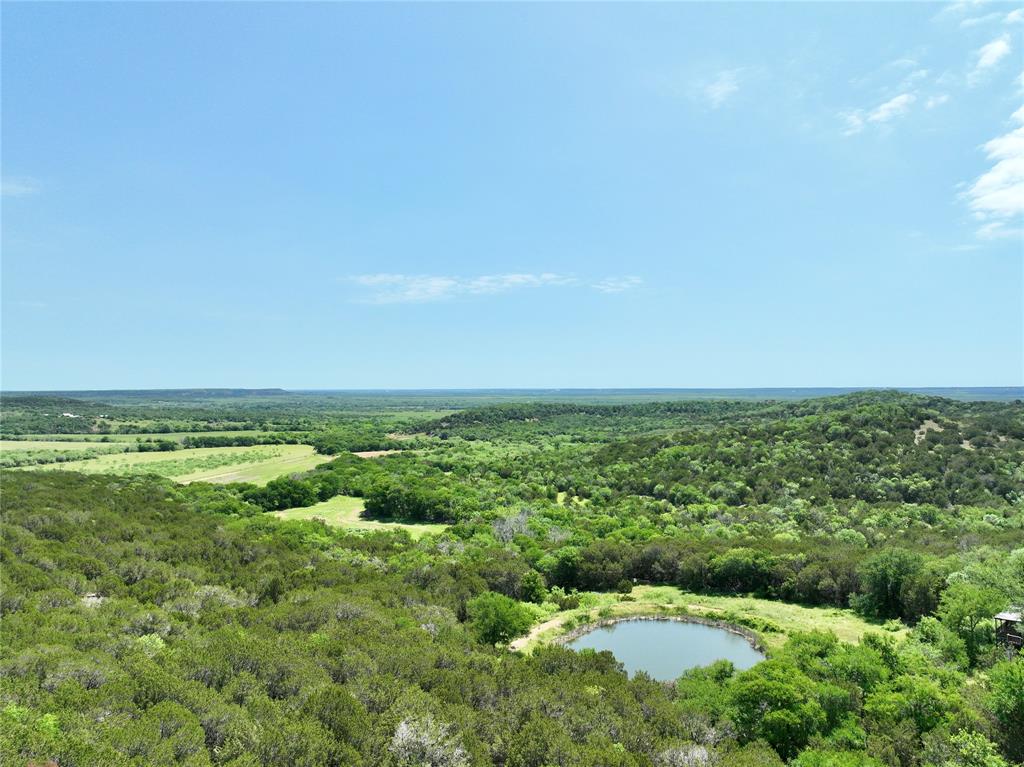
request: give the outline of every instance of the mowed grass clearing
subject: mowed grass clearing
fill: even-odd
[[[700,595],[686,592],[672,586],[637,586],[630,595],[631,601],[623,601],[615,594],[589,592],[581,595],[581,607],[570,610],[553,611],[541,616],[544,620],[532,628],[528,635],[512,642],[512,649],[529,651],[558,637],[581,621],[595,621],[600,618],[648,615],[678,615],[685,614],[740,623],[743,619],[766,622],[780,629],[758,631],[769,649],[781,647],[792,633],[817,630],[834,632],[841,641],[857,644],[865,632],[883,632],[881,625],[870,623],[851,610],[826,607],[810,607],[789,603],[752,597]],[[902,639],[906,629],[888,633]]]
[[[89,433],[83,434],[39,434],[25,435],[26,439],[35,440],[58,441],[63,444],[70,443],[133,443],[142,441],[163,440],[181,442],[188,437],[204,437],[208,436],[223,437],[239,437],[243,436],[262,437],[276,432],[256,430],[209,430],[190,432],[161,432],[110,434]],[[23,440],[3,440],[3,442],[19,443]]]
[[[442,532],[448,526],[441,524],[410,524],[394,522],[382,522],[362,517],[363,499],[349,496],[339,495],[328,500],[309,507],[294,508],[272,513],[278,518],[288,520],[305,520],[317,518],[321,519],[330,526],[354,530],[383,530],[406,529],[415,539],[424,535]]]
[[[45,440],[0,440],[0,452],[15,451],[45,451],[64,452],[80,450],[94,450],[98,448],[117,448],[124,449],[130,446],[127,442],[100,442]]]
[[[270,446],[201,448],[164,452],[122,453],[101,456],[85,460],[46,465],[41,470],[77,471],[89,474],[156,474],[183,483],[202,481],[217,483],[248,482],[260,485],[283,475],[307,471],[322,463],[332,460],[331,456],[316,454],[310,445],[274,445]]]

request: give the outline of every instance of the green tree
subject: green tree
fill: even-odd
[[[860,569],[862,598],[857,602],[860,610],[866,614],[882,618],[905,617],[903,597],[902,591],[923,568],[923,559],[921,555],[901,548],[889,548],[865,560]]]
[[[788,661],[768,660],[737,676],[731,688],[731,701],[738,733],[742,742],[762,738],[776,749],[783,758],[791,758],[805,746],[812,735],[820,731],[826,725],[826,714],[814,697],[815,683]]]
[[[468,616],[475,632],[482,641],[492,644],[509,641],[513,638],[526,632],[534,620],[531,611],[520,603],[503,595],[492,592],[486,592],[468,602]]]
[[[989,676],[989,689],[988,706],[1000,726],[999,735],[1004,751],[1008,758],[1016,762],[1024,761],[1024,655],[1018,655],[1015,660],[1002,662],[992,667]]]
[[[945,753],[941,763],[942,767],[1009,767],[1006,761],[999,755],[996,745],[982,734],[963,730],[949,737],[944,749]]]
[[[543,576],[535,570],[531,569],[523,574],[520,585],[523,600],[525,601],[539,604],[543,602],[547,595],[546,586]]]
[[[994,589],[979,587],[969,583],[961,582],[950,586],[942,594],[939,606],[939,616],[943,623],[964,641],[971,667],[976,664],[980,650],[992,634],[991,619],[1005,604],[1004,596]]]
[[[809,749],[800,754],[794,761],[790,762],[790,767],[884,767],[883,763],[874,758],[862,753],[848,751]]]

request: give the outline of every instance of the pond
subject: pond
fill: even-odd
[[[766,658],[745,637],[722,628],[695,623],[665,620],[626,620],[597,628],[567,643],[567,647],[576,650],[588,648],[597,651],[611,651],[631,676],[641,670],[658,680],[672,680],[688,669],[708,665],[718,660],[730,660],[739,671],[748,668]]]

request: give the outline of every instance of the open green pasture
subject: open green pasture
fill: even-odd
[[[442,524],[410,524],[394,522],[382,522],[362,517],[363,499],[349,496],[339,495],[328,500],[309,507],[295,508],[273,513],[279,518],[288,520],[320,518],[330,526],[354,530],[383,530],[406,529],[415,539],[429,533],[439,533],[447,527]]]
[[[270,480],[286,474],[308,471],[321,463],[331,460],[330,456],[316,454],[311,446],[303,445],[269,445],[248,447],[199,448],[169,452],[118,453],[81,461],[72,461],[45,466],[45,470],[77,471],[89,474],[154,474],[185,483],[200,481],[219,483],[244,482],[264,484]]]
[[[91,450],[102,447],[119,448],[123,449],[129,447],[128,440],[101,442],[78,440],[70,441],[51,439],[11,440],[5,439],[0,441],[0,452],[15,451],[19,452],[28,451],[45,451],[49,450],[63,452],[78,450]]]
[[[181,442],[188,437],[204,437],[208,436],[229,437],[245,436],[258,437],[266,436],[271,433],[267,431],[247,430],[209,430],[207,431],[157,432],[122,434],[101,434],[97,433],[77,434],[35,434],[25,435],[25,439],[5,440],[0,441],[5,447],[8,443],[15,445],[30,443],[36,441],[59,442],[62,446],[68,443],[133,443],[142,441],[163,440]]]

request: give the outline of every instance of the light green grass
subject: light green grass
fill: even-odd
[[[92,450],[107,447],[124,449],[129,445],[125,442],[108,442],[104,443],[76,441],[38,440],[0,440],[0,452],[10,451],[14,452],[27,451],[47,451],[64,452],[78,450]]]
[[[218,483],[245,482],[264,484],[270,480],[288,474],[307,471],[319,464],[331,460],[330,456],[316,454],[310,445],[274,445],[270,446],[202,448],[165,452],[123,453],[101,456],[88,460],[72,461],[44,466],[43,470],[77,471],[89,474],[156,474],[183,483],[202,481]]]
[[[768,649],[777,648],[786,643],[789,634],[814,630],[833,631],[841,641],[857,643],[865,632],[882,632],[881,626],[870,623],[850,610],[824,607],[810,607],[760,598],[698,595],[668,586],[638,586],[630,595],[634,601],[622,601],[617,594],[583,593],[580,608],[558,612],[552,608],[539,617],[543,619],[529,633],[512,644],[513,649],[529,651],[556,638],[568,630],[568,624],[576,625],[581,619],[593,621],[605,617],[626,617],[634,615],[687,614],[740,623],[745,619],[754,622],[766,622],[780,629],[759,631]],[[892,634],[900,639],[905,633],[905,629]]]
[[[354,530],[383,530],[406,529],[415,539],[429,533],[439,533],[446,529],[446,524],[409,524],[393,522],[383,522],[362,518],[363,499],[355,497],[340,495],[310,507],[294,508],[273,513],[280,519],[322,519],[327,525]]]
[[[196,437],[213,436],[228,437],[247,436],[260,437],[274,432],[251,430],[226,430],[222,431],[175,432],[154,432],[134,434],[100,434],[96,433],[78,434],[40,434],[24,435],[27,440],[35,440],[58,441],[62,444],[83,442],[108,444],[102,440],[107,439],[110,444],[117,443],[131,443],[149,440],[165,440],[181,442],[187,437]],[[23,443],[19,440],[3,440],[4,444],[10,443],[17,444]]]
[[[51,465],[63,462],[91,459],[104,454],[122,453],[132,446],[124,443],[68,442],[32,440],[0,440],[0,467],[6,469],[39,465]]]

